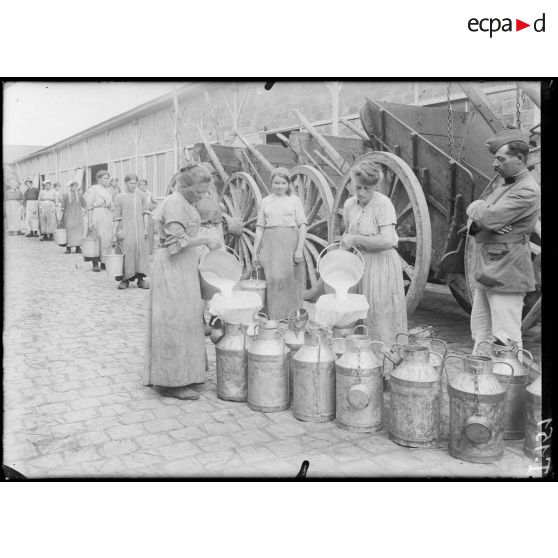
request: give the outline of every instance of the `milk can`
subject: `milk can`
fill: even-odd
[[[542,418],[542,383],[540,374],[533,382],[526,387],[526,428],[524,444],[524,453],[530,458],[534,460],[542,461],[542,450],[543,442],[541,434],[542,430],[540,425]]]
[[[516,345],[508,346],[484,341],[479,344],[479,348],[485,344],[490,346],[492,357],[494,361],[493,373],[504,386],[510,385],[506,393],[504,412],[504,439],[522,439],[525,435],[526,389],[530,370],[533,363],[533,358],[530,352],[522,349],[518,349]],[[527,369],[519,360],[519,354],[528,355],[529,363]],[[510,378],[510,366],[513,370],[513,374]]]
[[[346,337],[346,350],[335,363],[336,379],[336,423],[340,428],[355,432],[372,432],[381,428],[383,419],[383,369],[382,362],[372,350],[371,346],[374,342],[383,345],[383,343],[370,340],[366,326],[357,326],[354,330],[353,334]],[[366,334],[356,334],[358,328],[366,329]]]
[[[431,447],[437,444],[439,437],[440,420],[439,401],[439,376],[430,361],[432,352],[427,347],[420,345],[407,345],[398,348],[399,358],[390,358],[395,366],[390,376],[390,416],[389,433],[393,441],[403,446],[416,447]],[[383,353],[388,356],[387,352]]]
[[[451,355],[446,358],[446,363],[451,358],[460,358],[463,362],[463,371],[447,381],[450,400],[450,427],[449,454],[455,458],[477,463],[488,463],[501,459],[504,449],[503,435],[504,427],[504,405],[506,389],[492,372],[495,362],[489,357],[478,355]],[[513,370],[507,362],[504,366],[509,366],[513,376]]]
[[[309,322],[304,337],[304,343],[294,356],[293,389],[293,416],[301,421],[316,422],[325,422],[335,419],[335,371],[334,367],[335,355],[330,345],[330,337],[326,329],[320,327],[316,322]]]
[[[295,354],[304,342],[304,329],[308,321],[308,313],[303,307],[289,313],[287,321],[287,329],[284,334],[283,337],[285,345],[289,348],[289,393],[291,402],[293,398],[293,381],[294,363],[293,358]]]
[[[277,321],[260,318],[255,328],[255,334],[247,349],[248,363],[248,388],[247,399],[248,405],[253,411],[270,412],[285,410],[290,406],[288,382],[288,355],[289,349],[285,346]]]
[[[431,326],[418,326],[409,330],[408,333],[403,332],[396,334],[396,343],[401,335],[408,337],[407,338],[407,343],[413,345],[421,345],[427,347],[430,352],[430,363],[440,375],[441,371],[441,365],[447,353],[447,344],[442,340],[436,337],[437,333],[435,329]],[[443,352],[441,352],[442,358],[440,358],[440,352],[434,352],[435,348],[432,346],[435,344],[441,345]]]
[[[245,336],[245,327],[240,324],[235,324],[225,323],[225,334],[216,345],[216,360],[217,394],[218,398],[223,400],[243,402],[247,400],[247,358]]]

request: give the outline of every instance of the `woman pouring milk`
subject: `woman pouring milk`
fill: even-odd
[[[367,317],[364,322],[372,339],[382,341],[389,347],[393,345],[397,333],[407,331],[407,318],[402,268],[399,256],[397,252],[398,236],[395,230],[396,220],[395,208],[388,197],[377,191],[382,185],[384,179],[381,167],[371,162],[363,161],[352,168],[351,175],[356,195],[347,199],[344,205],[343,218],[345,233],[341,239],[341,248],[347,249],[356,248],[362,252],[365,260],[365,269],[361,284],[360,292],[365,295],[370,306]]]

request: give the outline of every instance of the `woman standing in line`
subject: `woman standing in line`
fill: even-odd
[[[121,244],[124,255],[124,274],[116,279],[121,281],[118,288],[123,289],[128,288],[130,282],[138,280],[138,288],[148,289],[150,284],[143,278],[148,275],[149,262],[146,239],[147,223],[150,219],[146,196],[138,190],[138,177],[134,174],[127,174],[124,179],[126,191],[117,195],[114,200],[113,215],[114,224],[113,237]]]
[[[407,317],[402,268],[399,256],[396,250],[398,238],[395,228],[397,222],[395,208],[388,197],[377,191],[382,184],[384,177],[380,167],[373,163],[364,161],[351,171],[356,195],[346,200],[343,211],[343,219],[346,231],[341,240],[341,247],[346,249],[357,248],[364,254],[365,268],[361,284],[361,293],[365,295],[369,303],[369,312],[364,322],[372,339],[382,341],[390,348],[395,342],[396,333],[407,331]]]
[[[8,234],[12,236],[24,234],[21,230],[22,195],[18,188],[18,184],[16,180],[9,181],[8,189],[5,194],[4,199],[5,203],[4,203],[7,222]]]
[[[52,189],[52,182],[48,180],[44,182],[44,189],[40,191],[38,200],[39,205],[40,230],[42,237],[40,241],[53,240],[53,233],[56,228],[56,202],[57,196],[56,192]]]
[[[181,399],[198,399],[199,394],[187,386],[204,382],[206,363],[203,316],[203,303],[201,298],[198,271],[198,246],[206,245],[210,250],[218,249],[220,245],[216,239],[205,236],[198,236],[201,220],[193,205],[207,193],[211,178],[208,171],[195,162],[186,166],[178,179],[175,191],[163,200],[159,212],[159,248],[155,255],[151,277],[151,287],[148,307],[144,385],[152,386],[163,396]]]
[[[75,253],[81,253],[81,246],[83,238],[83,213],[86,207],[86,203],[84,198],[78,190],[78,183],[75,181],[70,181],[67,186],[69,192],[61,195],[61,210],[63,223],[67,231],[67,241],[65,254],[71,253],[71,247],[75,247]]]
[[[89,230],[93,229],[100,238],[100,256],[91,258],[87,257],[83,260],[93,262],[92,270],[96,272],[100,271],[99,264],[101,261],[101,268],[104,268],[103,256],[108,253],[112,245],[113,231],[112,204],[112,196],[107,187],[110,177],[107,171],[102,170],[96,173],[96,184],[89,189],[86,194],[88,225]]]
[[[24,184],[28,187],[23,196],[23,202],[25,210],[25,218],[27,225],[28,232],[25,237],[39,237],[39,204],[38,200],[39,196],[39,189],[33,186],[32,180],[26,179]]]
[[[147,207],[149,212],[146,231],[147,233],[147,238],[148,254],[151,255],[153,254],[154,246],[154,234],[153,212],[157,206],[157,201],[154,196],[152,192],[148,188],[148,183],[146,179],[140,179],[138,183],[139,190],[146,196],[147,202]]]
[[[304,271],[302,263],[307,221],[301,200],[290,191],[290,177],[286,168],[278,167],[271,172],[272,193],[263,199],[259,209],[254,247],[254,265],[261,263],[264,270],[267,287],[267,306],[270,319],[286,319],[289,313],[303,305]]]

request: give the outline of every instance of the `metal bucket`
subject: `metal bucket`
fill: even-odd
[[[264,313],[266,309],[266,281],[259,279],[259,268],[256,268],[256,279],[252,278],[254,268],[252,268],[250,279],[242,280],[238,282],[238,288],[243,291],[251,291],[255,292],[260,296],[263,306]]]
[[[353,249],[355,253],[340,249],[329,252],[324,256],[322,255],[330,248],[341,243],[333,243],[325,248],[320,254],[317,261],[317,269],[323,281],[334,290],[338,299],[346,299],[348,294],[348,290],[360,281],[364,272],[365,264],[362,254],[357,249]]]
[[[117,247],[121,253],[116,253],[116,248],[112,250],[112,253],[105,254],[104,259],[106,270],[106,276],[112,277],[123,276],[124,270],[124,256],[121,248],[118,244]]]
[[[67,244],[67,230],[64,228],[59,228],[54,231],[53,236],[55,243],[62,246]]]
[[[98,258],[100,255],[100,237],[95,233],[89,234],[83,239],[81,248],[82,252],[82,256],[85,258]]]
[[[215,294],[220,292],[225,296],[231,296],[233,287],[240,279],[242,271],[242,267],[240,259],[236,253],[232,248],[225,246],[224,248],[206,252],[201,259],[198,267],[199,271],[200,285],[201,292],[203,300],[210,300]],[[226,281],[228,285],[221,284],[221,282]]]

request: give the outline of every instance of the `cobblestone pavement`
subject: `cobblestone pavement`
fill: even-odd
[[[104,272],[94,274],[78,254],[67,255],[53,243],[20,237],[6,237],[4,247],[4,463],[30,477],[115,477],[211,476],[294,477],[304,459],[310,460],[309,478],[323,476],[355,477],[417,476],[516,477],[537,476],[533,463],[524,456],[521,441],[507,444],[503,460],[487,466],[459,461],[447,455],[447,439],[434,449],[406,449],[389,441],[386,430],[370,434],[354,434],[337,428],[333,422],[321,424],[298,422],[289,411],[265,414],[252,411],[244,404],[221,401],[215,397],[215,348],[207,341],[210,367],[206,383],[198,389],[202,397],[197,402],[162,398],[141,383],[144,349],[146,291],[133,286],[124,291],[117,290],[115,281],[107,279]],[[430,286],[410,324],[433,324],[448,343],[451,352],[465,352],[471,348],[467,317],[444,287]],[[538,351],[539,347],[526,342],[526,347]],[[447,400],[443,410],[447,417]]]

